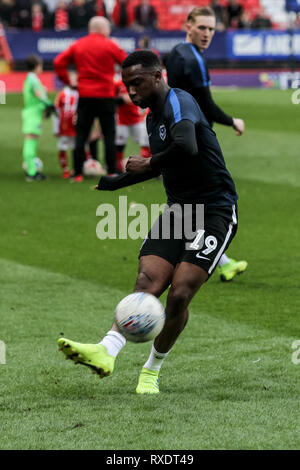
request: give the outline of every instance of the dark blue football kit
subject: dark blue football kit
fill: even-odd
[[[144,181],[161,174],[167,197],[167,209],[171,214],[169,221],[171,227],[170,236],[164,238],[164,230],[160,227],[158,236],[153,237],[150,231],[141,248],[140,256],[155,255],[162,257],[175,266],[183,261],[198,265],[211,275],[217,264],[236,232],[237,226],[237,212],[236,208],[237,196],[234,183],[226,167],[222,153],[215,134],[195,100],[190,94],[180,89],[171,88],[168,93],[162,110],[157,113],[151,112],[147,118],[147,128],[152,156],[150,163],[152,170],[141,174],[126,173],[115,177],[104,176],[99,180],[98,190],[114,190]],[[173,233],[176,216],[172,218],[172,209],[175,205],[182,210],[182,224],[184,225],[185,207],[192,208],[194,238],[190,239],[185,236],[184,229],[181,237]],[[204,205],[204,226],[195,227],[197,210],[202,210]],[[163,225],[164,212],[157,220]]]

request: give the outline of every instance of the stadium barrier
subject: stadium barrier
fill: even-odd
[[[211,64],[226,67],[227,70],[211,69],[211,80],[213,86],[222,86],[268,88],[277,88],[281,89],[298,88],[300,81],[300,31],[256,31],[238,31],[216,32],[211,45],[204,55]],[[87,34],[86,31],[75,31],[57,32],[48,30],[38,33],[30,31],[6,31],[6,38],[15,63],[23,62],[28,55],[34,53],[40,55],[45,62],[51,63],[58,53],[64,50],[77,39]],[[155,31],[150,33],[153,49],[157,50],[161,55],[168,53],[173,46],[183,41],[185,37],[184,31]],[[114,30],[113,37],[117,38],[122,48],[130,53],[136,49],[141,33],[129,30]],[[7,92],[17,92],[21,91],[25,75],[21,73],[0,74],[0,79],[5,85]],[[49,91],[60,89],[62,85],[52,72],[45,72],[40,78]],[[280,66],[278,61],[285,62],[285,67]],[[236,68],[232,68],[232,64],[240,65]],[[240,70],[244,63],[247,67]],[[252,68],[255,63],[257,68]]]
[[[205,53],[206,59],[224,61],[228,60],[253,61],[261,62],[268,60],[300,60],[300,31],[262,31],[246,30],[240,31],[216,32],[210,47]],[[39,33],[28,31],[6,31],[6,36],[14,61],[23,61],[30,53],[38,54],[46,61],[52,61],[56,55],[64,50],[75,40],[87,34],[87,31],[73,31],[57,32],[48,30]],[[173,46],[184,40],[186,34],[182,31],[152,31],[148,33],[153,47],[162,55],[169,52]],[[128,52],[134,51],[138,45],[138,39],[144,34],[129,30],[115,30],[112,36],[118,39],[121,46]]]

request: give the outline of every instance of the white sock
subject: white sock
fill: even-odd
[[[109,354],[115,357],[117,356],[126,343],[126,341],[125,337],[121,334],[113,330],[110,330],[99,344],[104,345],[107,349],[108,354]]]
[[[221,257],[218,263],[218,266],[222,266],[229,263],[230,261],[230,260],[225,253],[221,256]]]
[[[152,347],[150,355],[147,361],[144,365],[143,367],[148,369],[153,370],[159,371],[162,365],[165,358],[166,358],[170,351],[166,353],[161,353],[155,350],[154,345],[152,345]]]

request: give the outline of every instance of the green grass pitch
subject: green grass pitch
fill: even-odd
[[[237,259],[245,259],[250,263],[247,272],[228,284],[222,284],[215,274],[192,301],[190,321],[163,366],[160,378],[160,396],[136,396],[135,389],[139,372],[149,353],[150,343],[140,345],[128,344],[117,359],[114,375],[101,381],[88,370],[64,360],[56,345],[59,334],[81,342],[99,342],[111,325],[115,304],[132,290],[137,272],[137,256],[141,240],[100,240],[96,237],[97,207],[100,203],[116,203],[120,194],[128,196],[128,202],[164,203],[165,197],[161,182],[153,181],[115,193],[91,191],[94,181],[86,180],[81,184],[73,185],[61,179],[57,159],[56,142],[52,134],[51,123],[46,121],[38,151],[49,179],[42,183],[26,183],[21,168],[22,139],[20,114],[22,103],[21,95],[8,95],[6,105],[0,105],[1,138],[0,185],[1,228],[0,247],[0,338],[6,345],[6,364],[0,364],[0,449],[300,449],[299,385],[300,367],[292,362],[292,343],[300,338],[300,253],[299,248],[300,166],[299,147],[300,125],[300,107],[292,104],[290,91],[260,90],[220,90],[214,92],[216,102],[232,115],[245,118],[247,128],[244,136],[237,138],[231,128],[215,127],[229,168],[235,180],[239,195],[240,229],[227,254]],[[138,149],[131,143],[126,151],[135,153]]]

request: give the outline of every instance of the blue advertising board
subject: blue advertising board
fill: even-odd
[[[285,7],[287,11],[291,11],[298,12],[300,11],[300,0],[285,0]]]
[[[261,31],[247,30],[240,31],[216,32],[210,47],[205,53],[206,59],[224,61],[229,60],[252,61],[300,59],[300,31]],[[66,49],[74,41],[88,33],[84,31],[77,31],[57,32],[48,30],[38,33],[30,31],[6,31],[7,40],[13,57],[15,61],[22,61],[30,54],[38,54],[45,60],[52,61],[56,55]],[[170,52],[173,47],[185,39],[185,33],[181,31],[157,31],[149,34],[152,40],[152,47],[162,55]],[[129,53],[136,49],[141,34],[135,31],[123,30],[117,30],[113,32],[113,37],[117,38],[121,47]]]
[[[87,31],[73,31],[57,32],[48,30],[38,33],[30,31],[6,31],[6,37],[13,57],[15,61],[22,61],[30,54],[37,54],[41,56],[43,60],[52,61],[56,55],[68,48],[74,41],[87,34]],[[185,40],[185,31],[158,31],[156,32],[149,32],[152,48],[157,50],[162,55],[168,53],[177,44]],[[142,34],[135,31],[125,30],[114,30],[112,36],[118,39],[120,46],[129,53],[135,50],[138,46],[138,41]],[[213,59],[223,59],[226,55],[226,33],[216,33],[209,50],[205,53],[206,57]]]
[[[235,32],[227,32],[227,59],[250,60],[254,60],[261,61],[265,60],[296,59],[300,59],[300,31],[259,31],[247,30],[249,31]]]

